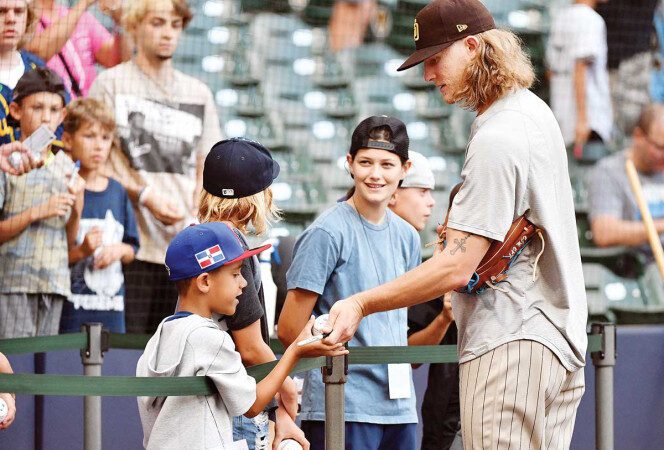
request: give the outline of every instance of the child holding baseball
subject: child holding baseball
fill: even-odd
[[[248,247],[245,235],[250,225],[258,236],[264,234],[272,221],[278,220],[279,212],[272,200],[271,185],[278,175],[280,169],[278,163],[273,160],[269,150],[257,142],[240,138],[234,138],[215,143],[206,158],[203,173],[203,190],[200,197],[198,218],[200,222],[224,222],[230,226],[244,247]],[[237,310],[234,314],[227,314],[216,318],[221,329],[228,330],[246,367],[272,361],[276,358],[270,347],[259,261],[255,256],[244,261],[241,274],[248,282],[239,299]],[[268,435],[268,418],[276,424],[274,447],[278,446],[282,439],[293,438],[306,447],[307,443],[303,433],[294,423],[298,411],[297,390],[294,382],[288,377],[280,390],[278,400],[255,418],[235,417],[233,427],[235,440],[246,439],[250,450],[261,450],[269,448]]]
[[[348,353],[342,344],[330,345],[319,342],[305,346],[291,345],[271,372],[259,383],[247,374],[230,336],[218,327],[213,314],[232,316],[237,308],[243,288],[248,287],[241,270],[243,261],[270,247],[265,246],[249,250],[245,249],[229,225],[219,221],[189,226],[177,235],[167,249],[165,262],[169,273],[169,279],[176,282],[179,298],[177,312],[162,321],[138,362],[137,376],[163,377],[172,376],[207,376],[214,384],[217,392],[206,396],[139,397],[138,404],[144,432],[144,446],[148,449],[216,448],[225,449],[247,448],[233,438],[231,417],[243,414],[252,418],[261,412],[281,387],[289,372],[302,357],[323,355],[336,356]],[[312,317],[299,335],[301,340],[311,338]]]
[[[101,322],[110,332],[125,333],[124,294],[124,280],[122,265],[132,261],[138,248],[139,238],[132,204],[126,191],[119,182],[104,175],[103,170],[112,147],[115,133],[115,123],[112,112],[101,102],[92,98],[74,100],[68,107],[64,125],[63,142],[72,159],[80,163],[80,175],[85,181],[84,205],[78,234],[75,244],[69,251],[72,295],[64,302],[60,326],[60,333],[79,332],[81,325],[88,322]]]
[[[68,244],[75,240],[82,208],[84,182],[75,172],[73,161],[62,152],[52,154],[49,146],[45,146],[40,156],[45,162],[44,166],[19,177],[0,172],[0,273],[0,338],[22,337],[57,334],[63,302],[70,294],[70,276],[68,266]],[[19,124],[23,141],[44,125],[53,133],[66,115],[65,104],[67,96],[62,80],[49,69],[37,68],[24,73],[15,87],[9,109],[12,116]]]

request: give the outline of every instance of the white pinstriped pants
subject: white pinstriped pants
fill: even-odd
[[[504,449],[569,449],[577,409],[585,389],[584,369],[569,373],[553,353],[546,347],[538,342],[525,340],[507,343],[473,360],[460,365],[461,428],[465,450]]]

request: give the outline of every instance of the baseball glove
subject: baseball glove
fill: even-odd
[[[513,222],[505,238],[502,242],[494,240],[466,286],[455,291],[466,294],[479,294],[488,288],[503,290],[495,285],[507,279],[509,269],[532,239],[538,234],[542,240],[542,250],[535,261],[535,269],[538,261],[544,249],[543,231],[522,215]],[[450,210],[448,209],[439,240],[445,246],[447,226]],[[460,184],[454,187],[450,196],[450,209],[454,197],[461,185]]]

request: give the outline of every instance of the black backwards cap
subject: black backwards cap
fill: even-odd
[[[59,95],[63,99],[63,103],[67,104],[68,95],[64,84],[61,78],[52,69],[38,67],[34,69],[26,71],[17,83],[13,91],[12,101],[17,102],[31,95],[42,92],[47,92]]]
[[[382,115],[380,116],[372,116],[365,119],[356,127],[352,135],[351,144],[349,153],[354,156],[359,149],[368,148],[384,150],[394,153],[406,160],[409,159],[408,151],[409,145],[409,140],[405,124],[397,118]],[[391,140],[388,142],[374,140],[370,138],[370,133],[374,128],[386,126],[391,130],[392,136]]]
[[[211,149],[205,160],[203,175],[203,186],[206,191],[215,196],[225,198],[244,198],[258,193],[269,187],[277,177],[280,171],[280,165],[273,160],[269,150],[258,142],[242,138],[233,138],[218,142]]]

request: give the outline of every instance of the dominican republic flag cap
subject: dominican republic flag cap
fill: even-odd
[[[229,226],[221,222],[210,222],[202,224],[191,225],[176,235],[171,242],[166,253],[165,263],[171,282],[195,277],[203,273],[209,272],[228,264],[243,260],[271,248],[269,244],[245,251],[239,238]]]

